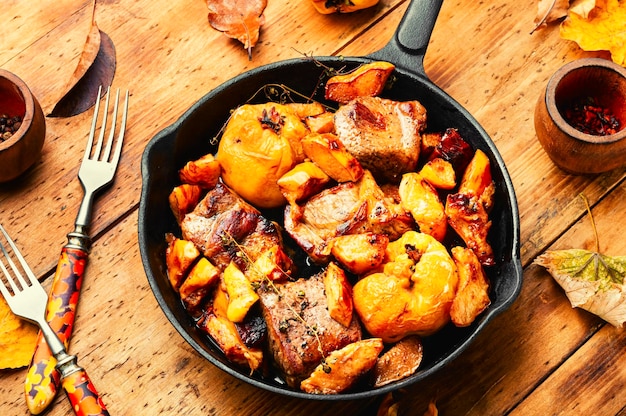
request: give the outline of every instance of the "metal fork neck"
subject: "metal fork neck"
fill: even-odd
[[[80,249],[88,253],[90,252],[92,242],[90,238],[87,233],[86,226],[81,226],[77,225],[74,231],[67,234],[68,242],[65,247],[68,248]]]

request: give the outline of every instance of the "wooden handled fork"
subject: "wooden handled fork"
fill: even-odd
[[[103,402],[84,369],[77,364],[76,356],[68,354],[64,345],[45,318],[48,296],[16,246],[4,228],[0,224],[0,230],[9,247],[0,242],[0,250],[2,254],[0,258],[0,269],[6,279],[0,279],[0,291],[14,314],[38,325],[49,348],[56,359],[56,367],[59,372],[63,387],[71,403],[75,414],[79,416],[96,415],[109,415]],[[13,257],[18,260],[19,266],[13,261]]]

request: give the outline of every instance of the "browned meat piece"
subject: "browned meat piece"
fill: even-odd
[[[473,251],[483,266],[491,266],[495,264],[494,253],[492,248],[487,239],[490,228],[492,223],[484,206],[477,196],[469,196],[465,194],[457,193],[448,196],[445,208],[445,212],[450,225],[464,241],[468,247]]]
[[[326,262],[330,255],[330,242],[336,236],[371,232],[388,236],[393,241],[414,227],[414,222],[410,213],[402,208],[392,197],[388,197],[377,184],[369,171],[365,171],[363,177],[357,182],[347,182],[321,192],[310,199],[302,206],[290,205],[285,209],[285,229],[312,259],[317,262]]]
[[[277,283],[271,286],[264,284],[258,292],[260,297],[262,312],[267,324],[269,347],[277,366],[290,386],[299,388],[299,383],[309,375],[325,356],[331,352],[361,339],[361,330],[357,318],[353,316],[351,324],[347,328],[333,319],[329,314],[326,297],[324,293],[323,271],[311,277],[291,282]]]
[[[259,211],[244,201],[223,184],[219,182],[195,208],[192,212],[187,214],[181,224],[183,238],[193,242],[208,259],[217,267],[223,271],[232,260],[243,271],[264,252],[274,246],[282,244],[281,236],[277,225],[262,216]]]
[[[421,132],[426,128],[426,109],[417,101],[398,102],[377,97],[359,97],[340,107],[335,114],[335,130],[340,140],[349,152],[354,155],[365,168],[370,170],[378,180],[398,183],[403,173],[415,170],[420,151]]]

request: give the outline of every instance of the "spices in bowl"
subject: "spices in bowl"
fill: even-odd
[[[45,136],[45,118],[38,102],[24,81],[11,72],[0,69],[0,182],[10,181],[18,177],[34,164],[40,158]]]
[[[538,139],[546,152],[557,166],[568,172],[578,174],[589,174],[605,172],[626,165],[626,69],[608,60],[597,58],[586,58],[573,61],[560,68],[550,79],[535,108],[535,127]]]
[[[0,114],[0,142],[7,140],[12,137],[13,134],[17,132],[21,125],[23,118],[24,117],[19,115],[11,116],[4,114]]]

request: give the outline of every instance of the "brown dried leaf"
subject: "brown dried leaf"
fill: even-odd
[[[266,22],[263,13],[267,5],[267,0],[207,0],[207,5],[209,10],[208,19],[211,26],[215,29],[222,32],[226,35],[241,42],[248,51],[249,55],[251,54],[251,48],[255,46],[259,38],[260,27]]]
[[[549,272],[565,292],[573,307],[580,307],[600,317],[616,327],[622,327],[626,321],[626,288],[624,280],[626,273],[626,256],[616,257],[605,256],[596,252],[580,249],[570,249],[566,250],[548,251],[535,259],[534,263],[547,268]]]
[[[539,0],[537,5],[538,7],[537,15],[534,21],[536,25],[533,31],[544,27],[551,22],[564,18],[567,14],[571,0]]]
[[[116,65],[116,54],[115,47],[109,36],[98,28],[95,19],[95,1],[94,4],[91,28],[87,38],[77,66],[65,89],[66,92],[58,102],[48,116],[53,117],[70,117],[81,113],[92,107],[97,99],[99,87],[111,85],[114,76]],[[103,89],[103,94],[107,90]]]

